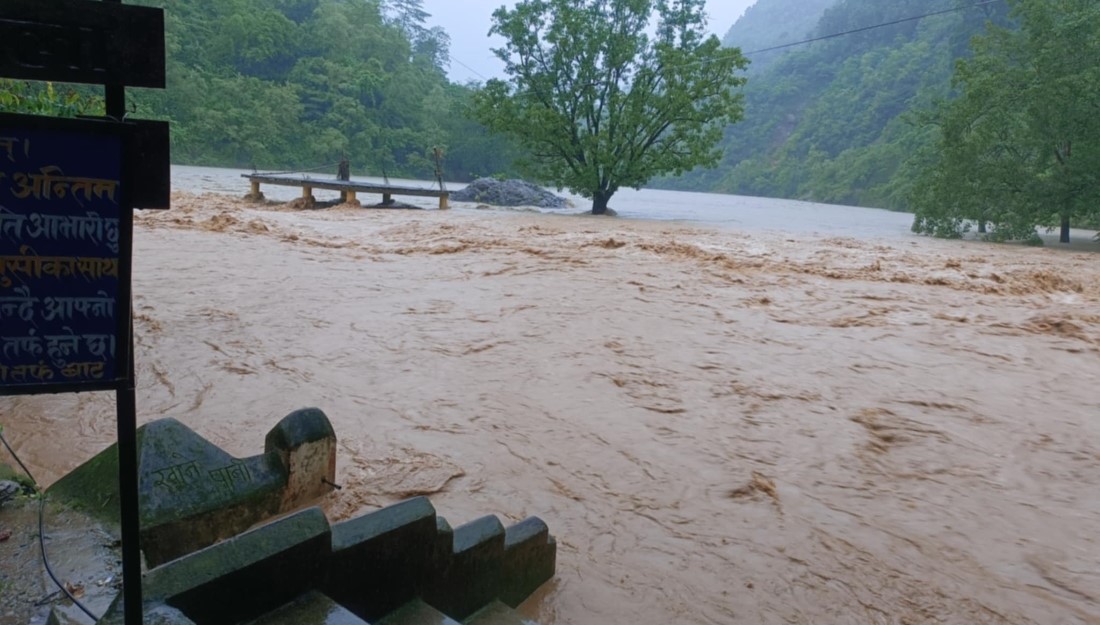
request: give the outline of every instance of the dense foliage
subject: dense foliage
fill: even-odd
[[[722,39],[724,46],[738,47],[745,53],[751,53],[806,40],[814,30],[826,9],[836,4],[840,0],[798,0],[794,2],[767,0],[760,0],[745,10],[744,15],[733,24]],[[750,76],[757,76],[783,54],[782,50],[752,53],[752,63],[749,69]]]
[[[974,57],[958,63],[954,78],[960,96],[940,106],[931,120],[936,124],[937,140],[930,150],[914,160],[918,177],[910,195],[916,212],[914,231],[948,237],[960,236],[976,224],[980,231],[997,240],[1036,238],[1035,227],[1061,227],[1061,242],[1069,242],[1072,221],[1093,220],[1100,214],[1100,62],[1100,4],[1092,0],[1012,0],[1018,28],[991,27],[986,35],[973,40]]]
[[[452,179],[515,173],[525,158],[536,177],[589,194],[598,210],[618,187],[647,183],[660,186],[916,210],[915,231],[957,237],[973,228],[996,239],[1034,238],[1035,228],[1100,224],[1100,5],[1091,0],[760,0],[726,33],[725,45],[751,51],[833,33],[856,32],[784,51],[753,55],[748,86],[736,90],[743,66],[735,50],[719,50],[714,39],[702,37],[701,0],[531,0],[498,12],[495,29],[510,41],[503,51],[511,82],[494,81],[484,87],[451,84],[446,78],[448,36],[427,26],[421,0],[132,0],[167,8],[168,90],[128,90],[136,115],[172,120],[173,162],[284,169],[332,164],[347,155],[356,174],[433,177],[432,150],[445,149],[444,175]],[[0,111],[75,116],[102,113],[101,88],[0,80]],[[667,12],[664,30],[645,29],[652,8]],[[642,144],[624,140],[623,128],[641,129]],[[963,9],[912,21],[904,19],[958,8]]]
[[[515,149],[505,139],[490,137],[483,127],[465,118],[472,89],[447,82],[448,40],[445,32],[423,26],[427,16],[419,0],[139,0],[166,9],[168,89],[164,91],[129,90],[138,115],[171,120],[173,162],[278,169],[325,165],[348,157],[356,174],[435,177],[431,153],[436,146],[445,149],[444,175],[455,180],[510,172]]]
[[[705,36],[704,0],[528,0],[495,11],[493,32],[506,38],[506,46],[495,52],[504,63],[508,80],[491,80],[476,96],[475,113],[489,128],[515,137],[530,153],[525,167],[532,175],[592,199],[592,213],[605,213],[609,200],[620,187],[638,188],[659,173],[679,174],[698,165],[715,165],[721,153],[714,148],[726,127],[742,117],[741,96],[734,90],[745,82],[738,74],[747,63],[736,49],[723,47],[715,36]],[[656,19],[655,32],[649,35],[652,20]]]
[[[92,89],[88,87],[7,79],[0,79],[0,112],[68,117],[74,117],[82,115],[96,116],[104,114],[104,99]]]
[[[718,167],[692,172],[678,179],[663,179],[662,186],[901,209],[907,208],[913,173],[903,166],[909,156],[934,141],[934,132],[918,123],[913,114],[949,96],[953,61],[968,54],[968,42],[989,20],[1005,24],[1009,7],[1002,1],[977,7],[864,31],[795,48],[752,77],[746,87],[746,120],[728,130],[723,145],[726,154]],[[826,36],[974,3],[970,0],[838,0],[823,13],[810,36]],[[803,0],[760,0],[753,11],[793,15],[804,6]]]

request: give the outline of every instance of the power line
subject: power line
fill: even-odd
[[[450,61],[458,64],[471,72],[484,80],[489,80],[489,79],[473,68],[459,60],[452,55],[448,55]]]
[[[741,53],[746,56],[779,50],[868,31],[909,22],[916,21],[931,17],[967,10],[997,3],[1005,0],[984,0],[978,3],[941,10],[881,23],[799,41]],[[450,55],[450,60],[457,63],[485,80],[489,80],[485,76]],[[699,64],[701,60],[684,64],[688,66]]]
[[[974,4],[927,13],[922,15],[904,18],[892,21],[859,28],[847,31],[822,36],[800,41],[742,53],[744,56],[784,49],[796,46],[858,33],[926,18],[970,9],[993,4],[1004,0],[985,0]]]

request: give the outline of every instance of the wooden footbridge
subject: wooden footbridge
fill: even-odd
[[[346,202],[354,202],[358,193],[371,194],[382,194],[382,205],[392,204],[394,195],[424,197],[435,197],[439,199],[439,209],[448,209],[449,192],[445,190],[386,185],[335,178],[317,178],[278,174],[241,174],[250,181],[252,197],[261,198],[260,185],[265,184],[298,187],[303,189],[302,197],[311,202],[313,189],[323,189],[344,192]]]

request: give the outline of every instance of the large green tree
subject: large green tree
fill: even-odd
[[[958,62],[955,75],[958,97],[944,104],[938,112],[940,135],[936,154],[925,163],[920,173],[922,184],[914,186],[915,231],[942,236],[956,236],[976,223],[981,228],[990,223],[994,239],[1034,238],[1034,227],[1060,228],[1061,242],[1069,242],[1072,220],[1094,218],[1100,208],[1100,31],[1100,3],[1095,0],[1010,0],[1020,28],[991,27],[986,35],[973,40],[974,58]]]
[[[354,175],[387,175],[427,179],[435,175],[434,150],[445,150],[444,175],[453,180],[500,173],[516,175],[511,162],[517,146],[501,137],[490,137],[485,127],[464,117],[473,88],[448,83],[449,39],[442,29],[428,27],[422,0],[126,0],[166,9],[167,90],[133,90],[128,98],[138,115],[172,121],[172,155],[176,163],[283,169],[335,170],[335,162],[348,157]],[[38,92],[20,83],[0,81],[0,106],[37,106]]]
[[[969,39],[983,31],[987,21],[1007,24],[1008,3],[979,4],[972,0],[759,0],[728,33],[726,43],[747,49],[752,62],[745,93],[745,120],[729,129],[722,143],[725,154],[717,168],[696,170],[679,177],[660,179],[650,183],[671,188],[790,198],[905,210],[912,176],[901,164],[934,138],[930,130],[910,123],[911,112],[921,110],[948,96],[955,59],[970,56]],[[859,32],[768,53],[753,53],[760,49],[813,37],[823,37],[854,30]],[[813,16],[816,27],[806,25]]]
[[[723,48],[716,36],[707,36],[703,0],[523,0],[512,9],[502,7],[495,12],[492,33],[505,37],[507,44],[494,52],[504,61],[507,80],[490,80],[475,97],[474,109],[479,120],[493,130],[513,136],[531,153],[525,168],[536,177],[592,199],[592,213],[605,213],[611,197],[622,187],[638,188],[651,178],[664,173],[680,174],[697,166],[714,166],[722,154],[716,147],[726,127],[742,118],[742,99],[738,89],[746,80],[738,73],[748,65],[738,48]]]

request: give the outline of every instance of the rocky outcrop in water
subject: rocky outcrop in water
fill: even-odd
[[[450,194],[450,199],[454,201],[476,202],[499,206],[532,206],[540,208],[567,208],[571,206],[568,200],[553,194],[533,184],[520,180],[500,180],[489,178],[476,179],[464,189]]]

